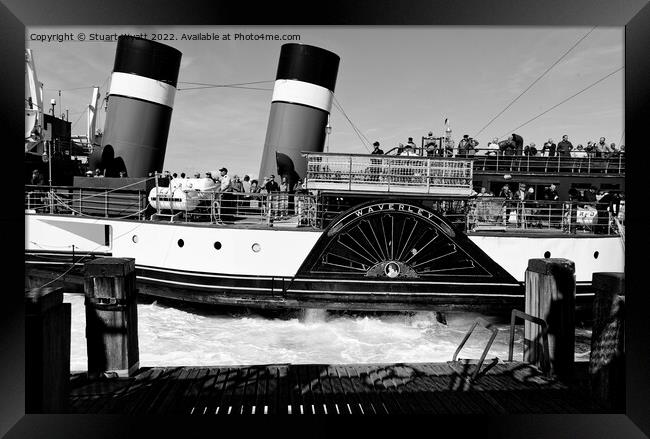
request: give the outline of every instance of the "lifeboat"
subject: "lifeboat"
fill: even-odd
[[[211,178],[195,178],[185,179],[177,178],[171,180],[169,187],[156,187],[151,189],[148,198],[149,203],[153,208],[162,210],[183,211],[193,211],[204,200],[210,200],[212,196],[219,188]]]

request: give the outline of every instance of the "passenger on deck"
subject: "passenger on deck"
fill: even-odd
[[[279,192],[279,186],[277,182],[275,181],[275,177],[276,176],[272,175],[268,177],[268,180],[264,186],[264,187],[268,194]]]
[[[512,199],[513,195],[508,184],[505,184],[501,189],[500,194],[499,192],[499,197],[502,197],[508,199]]]
[[[94,177],[97,178],[103,178],[104,176],[100,169],[95,169]]]
[[[517,190],[514,195],[514,199],[521,201],[527,200],[526,199],[526,195],[527,193],[526,188],[526,184],[524,183],[520,183]]]
[[[523,143],[524,145],[523,137],[517,134],[513,133],[511,136],[511,138],[514,144],[514,154],[518,156],[524,155],[523,154]]]
[[[228,176],[228,172],[227,168],[223,167],[219,169],[220,175],[215,179],[220,183],[220,187],[219,191],[223,193],[224,192],[231,192],[232,187],[231,184],[231,179],[229,175]]]
[[[557,192],[555,184],[551,184],[545,191],[545,199],[547,199],[550,201],[557,201],[559,200],[559,196]]]
[[[44,185],[45,181],[43,176],[38,169],[34,169],[32,174],[31,181],[30,180],[31,185]]]
[[[438,149],[437,143],[435,138],[433,136],[433,132],[429,131],[428,135],[424,140],[424,146],[426,153],[427,157],[432,157],[440,155]]]
[[[251,184],[249,175],[245,175],[242,182],[243,190],[246,193],[250,193],[250,190]]]
[[[459,143],[458,147],[459,151],[459,155],[462,157],[473,157],[476,152],[476,146],[478,146],[478,142],[474,139],[469,137],[469,135],[465,134],[462,139]]]
[[[552,138],[549,138],[547,142],[544,143],[542,151],[542,155],[545,157],[555,157],[556,153],[556,145],[553,140]]]
[[[524,148],[524,155],[526,155],[532,157],[537,155],[537,151],[536,144],[533,142],[530,143],[530,144],[525,147]]]
[[[606,149],[608,152],[609,148],[605,141],[605,137],[601,137],[598,143],[594,145],[595,152],[595,156],[596,158],[600,158],[604,156],[606,156]]]
[[[564,158],[569,158],[570,156],[570,152],[573,148],[573,147],[572,143],[568,140],[568,135],[564,134],[562,138],[562,141],[559,142],[557,146],[557,152],[559,157]]]
[[[587,154],[582,144],[578,144],[576,148],[571,152],[571,156],[575,158],[586,158]]]
[[[381,173],[381,169],[382,159],[371,159],[371,163],[370,172],[371,173],[370,180],[375,181],[379,181],[379,174]],[[374,155],[383,155],[384,151],[380,148],[380,144],[377,140],[373,144],[374,148],[371,154]]]
[[[490,156],[497,156],[499,153],[500,148],[499,147],[499,143],[498,138],[494,138],[487,146],[488,150],[487,151],[487,155]]]
[[[515,155],[514,154],[515,148],[515,144],[511,137],[509,137],[509,138],[499,142],[499,147],[500,155],[509,156]]]
[[[404,148],[401,154],[399,155],[406,156],[417,156],[417,154],[414,149],[411,143],[407,143],[404,147]]]
[[[414,142],[412,137],[409,137],[407,142],[407,146],[409,146],[413,148],[414,150],[416,147],[416,146]]]
[[[244,192],[244,187],[238,175],[234,175],[232,179],[231,184],[232,192],[235,192],[240,193]]]
[[[480,192],[475,196],[480,197],[488,197],[493,195],[487,191],[486,187],[482,186],[480,189]]]
[[[284,217],[288,215],[289,205],[289,197],[288,195],[289,191],[289,187],[287,179],[284,175],[281,178],[281,182],[279,186],[279,214]]]

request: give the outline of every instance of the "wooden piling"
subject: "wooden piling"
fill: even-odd
[[[116,374],[120,376],[130,376],[139,368],[139,361],[135,275],[135,258],[101,258],[86,263],[84,269],[84,279],[88,365],[88,373],[92,376],[103,374]]]
[[[530,259],[525,275],[525,313],[545,320],[548,326],[548,334],[550,355],[551,371],[561,379],[570,379],[573,373],[575,341],[575,264],[570,260],[558,258],[547,258],[543,259]],[[524,360],[534,364],[540,364],[543,352],[541,328],[527,321],[524,328]]]
[[[25,292],[25,387],[26,391],[25,400],[25,407],[26,413],[67,413],[70,367],[71,307],[69,303],[63,303],[63,293],[61,288],[35,288]]]
[[[624,344],[625,304],[625,273],[600,272],[592,275],[592,284],[595,294],[593,309],[594,320],[592,330],[591,349],[589,365],[592,393],[599,398],[613,409],[624,411],[625,407],[625,365]]]

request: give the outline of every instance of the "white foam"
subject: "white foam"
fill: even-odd
[[[476,316],[448,317],[449,326],[438,323],[434,313],[410,313],[380,316],[342,313],[322,315],[302,321],[298,318],[268,318],[251,313],[246,315],[178,308],[154,304],[138,304],[138,320],[140,363],[141,367],[156,366],[200,366],[287,363],[301,364],[310,363],[338,364],[347,363],[437,362],[451,360],[453,353]],[[87,366],[86,351],[84,296],[66,294],[64,300],[72,305],[72,327],[71,370],[85,370]],[[461,358],[479,358],[490,335],[488,331],[478,327],[461,353]],[[508,324],[499,324],[500,331],[488,356],[508,359]],[[515,340],[515,359],[521,359],[523,328],[518,326]],[[584,346],[577,351],[583,356]],[[591,331],[583,331],[585,336]]]

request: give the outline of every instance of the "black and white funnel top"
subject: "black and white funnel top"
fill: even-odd
[[[259,177],[260,181],[271,175],[286,177],[290,186],[300,177],[304,177],[306,166],[300,151],[323,152],[325,140],[325,130],[332,105],[337,74],[340,60],[339,56],[327,50],[314,46],[298,44],[284,44],[281,50],[273,93],[271,107]]]

